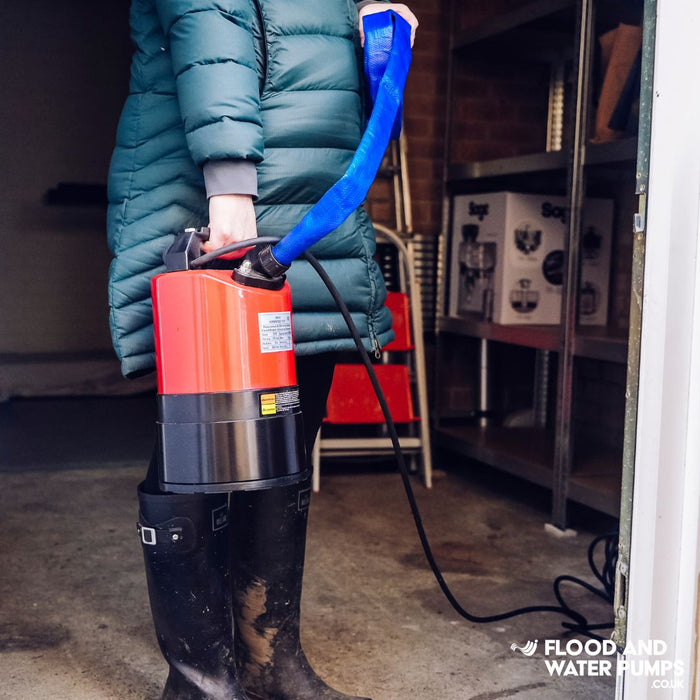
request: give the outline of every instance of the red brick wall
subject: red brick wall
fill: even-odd
[[[420,23],[413,51],[413,59],[405,93],[404,120],[404,130],[407,140],[409,176],[411,187],[412,209],[415,231],[424,234],[436,234],[440,231],[446,88],[446,77],[449,35],[449,0],[415,0],[407,3],[418,18]],[[389,180],[379,179],[372,188],[368,201],[370,214],[376,221],[391,226],[395,225],[392,185]]]
[[[544,65],[508,59],[504,61],[484,59],[477,54],[469,57],[457,52],[455,56],[452,117],[453,125],[450,161],[460,163],[518,155],[545,150],[549,86],[549,69]],[[468,29],[523,4],[523,0],[491,0],[487,3],[471,0],[459,2],[458,30]]]
[[[455,64],[455,79],[451,162],[463,162],[544,150],[547,112],[548,78],[541,67],[525,67],[501,66],[491,61],[459,59]],[[414,48],[412,65],[405,92],[404,131],[406,135],[414,231],[428,235],[438,234],[441,226],[447,97],[447,75],[451,21],[450,0],[415,0],[408,3],[420,21]],[[524,0],[490,0],[489,4],[478,0],[463,0],[457,3],[459,10],[458,27],[462,29],[475,25],[498,13],[523,4]],[[395,224],[392,186],[389,180],[379,179],[370,191],[368,206],[372,219],[390,226]]]

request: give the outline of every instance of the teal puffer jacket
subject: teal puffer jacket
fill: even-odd
[[[259,235],[284,236],[345,170],[361,138],[363,123],[363,92],[355,3],[350,0],[215,0],[133,0],[131,10],[132,38],[137,48],[132,62],[130,89],[120,120],[109,176],[108,240],[114,256],[110,271],[110,322],[114,344],[125,376],[142,373],[154,367],[154,348],[149,279],[163,270],[162,255],[175,233],[185,228],[207,225],[208,211],[202,169],[208,161],[243,159],[256,164],[258,177],[256,208]],[[312,248],[339,288],[369,349],[391,340],[391,315],[384,306],[386,292],[380,271],[374,260],[374,233],[366,212],[359,207],[342,225]],[[328,292],[305,261],[296,261],[287,275],[292,289],[295,348],[299,355],[353,348],[351,337]]]

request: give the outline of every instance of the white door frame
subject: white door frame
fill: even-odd
[[[627,641],[663,640],[668,649],[664,658],[683,663],[683,688],[657,688],[653,677],[626,672],[618,680],[617,697],[627,700],[678,700],[698,697],[697,678],[699,544],[700,518],[700,269],[698,265],[698,240],[700,232],[700,19],[699,0],[658,0],[656,30],[645,266],[641,340],[639,395],[631,537]]]

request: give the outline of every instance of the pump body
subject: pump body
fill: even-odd
[[[299,481],[305,474],[303,429],[294,359],[290,290],[286,281],[276,290],[239,283],[229,270],[189,269],[163,273],[153,278],[152,287],[158,392],[159,478],[163,489],[177,493],[212,492],[265,488]]]
[[[208,238],[208,230],[187,229],[166,253],[163,260],[171,271],[153,278],[152,290],[158,382],[159,474],[161,488],[178,493],[229,491],[266,488],[303,479],[306,473],[302,422],[294,361],[290,291],[283,275],[293,260],[341,223],[362,203],[376,174],[393,131],[400,127],[401,98],[410,62],[410,25],[390,11],[364,17],[366,54],[382,57],[366,63],[374,103],[366,132],[345,174],[304,216],[294,229],[273,247],[251,249],[238,270],[191,269],[200,247],[198,243]]]

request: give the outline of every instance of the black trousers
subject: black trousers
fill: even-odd
[[[312,355],[296,357],[296,366],[297,380],[300,390],[300,400],[304,426],[304,437],[308,467],[316,435],[324,417],[326,403],[339,353],[331,352]],[[157,447],[150,461],[143,488],[146,493],[155,494],[163,493],[158,483]]]

